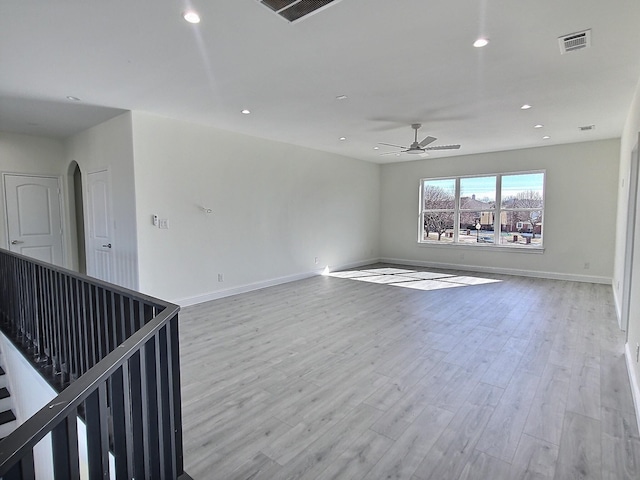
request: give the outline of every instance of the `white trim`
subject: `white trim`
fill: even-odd
[[[629,176],[627,184],[628,190],[626,227],[624,249],[624,258],[622,296],[620,303],[620,309],[619,324],[620,328],[628,333],[629,315],[632,287],[632,268],[635,252],[634,253],[636,229],[636,205],[638,197],[639,166],[640,160],[639,154],[640,138],[640,132],[638,135],[638,141],[632,151],[630,162]]]
[[[195,296],[171,300],[181,307],[186,307],[235,295],[295,281],[301,280],[322,274],[325,267],[319,269],[291,275],[264,280],[217,291]],[[328,267],[333,271],[358,267],[379,262],[379,258],[374,258],[355,262]]]
[[[632,360],[633,356],[628,343],[625,343],[625,355],[627,367],[635,410],[637,423],[638,423],[638,429],[640,432],[640,387],[637,381],[638,376],[637,375],[634,364]]]
[[[612,287],[614,300],[614,304],[616,312],[619,328],[624,331],[622,328],[622,319],[621,300],[619,297],[618,291],[615,287],[615,279],[612,279],[611,285]]]
[[[514,269],[493,267],[453,264],[420,261],[418,260],[408,260],[393,258],[381,258],[380,262],[387,263],[405,265],[411,265],[434,268],[443,269],[489,273],[550,279],[573,281],[588,283],[605,284],[612,284],[612,278],[608,277],[582,275],[562,273]]]
[[[530,271],[492,267],[483,267],[468,265],[449,264],[392,258],[373,258],[365,260],[338,265],[330,266],[331,271],[353,268],[373,264],[377,262],[411,266],[418,266],[451,270],[467,271],[539,278],[583,282],[583,283],[612,284],[612,278],[606,277],[581,275],[552,272]],[[214,291],[200,295],[170,300],[182,307],[186,307],[235,295],[308,278],[322,274],[324,268],[296,274],[259,281],[222,290]]]
[[[485,250],[516,253],[539,254],[544,254],[546,248],[539,246],[514,246],[506,244],[470,243],[442,243],[435,241],[425,241],[416,243],[419,248],[427,248],[431,247],[440,248],[465,248],[469,250],[475,249],[476,250],[480,249]]]

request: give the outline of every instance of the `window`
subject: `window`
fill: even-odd
[[[421,179],[420,200],[419,243],[426,243],[511,246],[527,248],[542,247],[543,235],[544,193],[545,172],[523,172],[516,173],[429,179]]]
[[[423,240],[445,241],[449,243],[453,242],[455,210],[456,200],[455,202],[456,183],[455,179],[442,179],[440,180],[424,180],[422,190],[423,194],[422,198],[423,210]]]

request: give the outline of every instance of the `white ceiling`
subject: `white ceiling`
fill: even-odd
[[[101,122],[125,110],[143,111],[379,163],[413,160],[416,156],[378,156],[392,147],[372,148],[379,142],[407,145],[414,139],[410,123],[423,123],[420,138],[431,134],[439,139],[432,145],[461,143],[460,151],[431,152],[432,157],[446,156],[619,137],[640,75],[640,2],[636,0],[539,0],[533,3],[510,0],[427,1],[423,0],[341,0],[295,23],[289,23],[255,0],[63,0],[0,0],[0,130],[62,138]],[[592,28],[592,48],[560,56],[557,37]],[[190,5],[200,13],[203,21],[197,25],[187,24],[180,15]],[[479,35],[490,38],[489,46],[478,50],[471,45]],[[578,126],[596,124],[594,131],[580,132]],[[530,110],[519,110],[523,103],[534,105]],[[250,116],[239,113],[244,107],[252,110]],[[79,97],[81,102],[68,101],[67,96]]]

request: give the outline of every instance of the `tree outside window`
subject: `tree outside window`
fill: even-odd
[[[424,181],[422,189],[422,210],[421,214],[422,222],[422,241],[434,240],[439,242],[444,240],[450,244],[453,240],[455,205],[455,182],[450,179],[442,180]]]

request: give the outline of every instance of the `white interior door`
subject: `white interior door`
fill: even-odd
[[[101,170],[87,174],[87,222],[89,232],[87,250],[87,273],[92,276],[107,281],[112,281],[113,275],[113,241],[112,237],[113,229],[111,202],[110,176],[108,170]]]
[[[9,249],[14,252],[26,255],[36,259],[60,266],[64,265],[62,223],[59,179],[54,177],[4,174],[4,182],[5,200]]]

